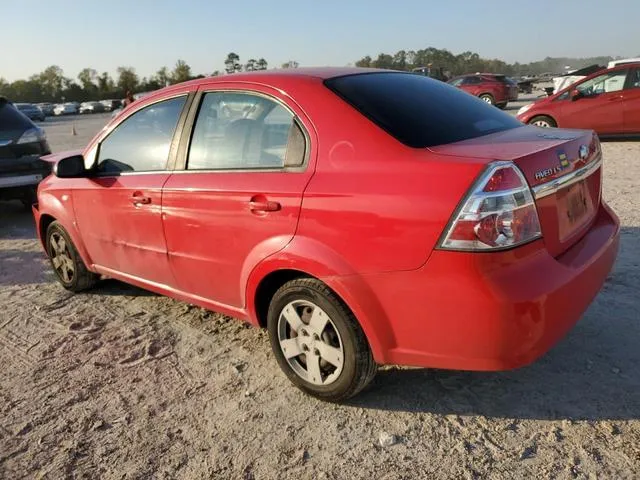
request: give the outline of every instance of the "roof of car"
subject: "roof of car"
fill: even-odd
[[[145,92],[144,99],[154,99],[175,90],[180,90],[187,86],[192,86],[197,87],[201,85],[208,85],[213,83],[234,82],[260,83],[262,82],[276,84],[284,80],[296,78],[305,79],[316,79],[323,80],[343,76],[370,73],[402,73],[410,75],[415,75],[414,73],[402,71],[384,69],[349,67],[303,67],[301,68],[264,70],[259,71],[245,72],[200,78],[168,86],[158,90],[150,92]]]

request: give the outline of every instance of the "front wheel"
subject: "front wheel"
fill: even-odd
[[[59,222],[53,221],[47,229],[46,238],[46,250],[57,278],[64,288],[73,292],[78,292],[92,287],[97,281],[99,277],[88,270],[68,234]]]
[[[359,393],[375,376],[377,368],[365,336],[354,315],[336,294],[318,279],[302,278],[288,282],[277,291],[270,304],[268,315],[268,328],[272,349],[281,368],[292,383],[305,392],[322,400],[337,402],[345,400]]]
[[[478,97],[486,103],[490,105],[494,105],[495,103],[494,97],[492,95],[488,94],[483,94]]]
[[[556,122],[550,117],[542,115],[533,117],[528,123],[531,125],[534,125],[539,127],[548,128],[553,128],[557,127]]]

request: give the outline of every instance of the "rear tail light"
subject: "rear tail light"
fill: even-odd
[[[18,139],[17,144],[31,143],[41,141],[46,139],[46,135],[43,129],[36,127],[25,131],[22,136]]]
[[[541,237],[541,230],[538,215],[531,191],[521,171],[512,162],[495,162],[490,165],[488,169],[473,186],[462,206],[456,213],[440,244],[441,249],[473,251],[506,249],[526,243]]]

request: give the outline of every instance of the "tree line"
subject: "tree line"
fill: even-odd
[[[69,101],[84,102],[82,101],[124,98],[126,92],[138,93],[155,90],[170,85],[207,76],[216,76],[223,73],[217,70],[207,75],[193,73],[191,67],[183,60],[178,60],[172,70],[165,66],[149,77],[139,77],[134,67],[126,66],[117,67],[115,79],[107,72],[100,73],[92,68],[85,68],[79,72],[76,79],[66,77],[62,69],[55,65],[49,66],[45,70],[26,79],[9,82],[0,77],[0,94],[14,102],[51,102],[55,103]],[[239,54],[230,52],[225,61],[225,73],[264,70],[268,69],[268,62],[263,58],[251,58],[242,64]],[[298,62],[290,61],[281,65],[281,68],[298,68]]]
[[[193,79],[245,71],[266,70],[269,66],[267,59],[251,57],[244,63],[236,52],[230,52],[225,59],[223,72],[217,70],[207,75],[201,74],[194,75],[190,66],[184,60],[178,60],[172,70],[162,66],[154,75],[140,78],[134,67],[126,66],[117,67],[115,79],[107,72],[100,73],[92,68],[84,68],[75,79],[66,77],[62,69],[55,65],[47,67],[43,72],[33,75],[27,79],[8,82],[0,76],[0,94],[15,102],[53,102],[97,100],[124,97],[127,91],[134,93],[156,90],[165,86]],[[366,56],[355,62],[355,66],[402,70],[408,71],[431,64],[441,68],[451,76],[480,71],[490,73],[500,73],[515,76],[547,73],[561,73],[567,65],[577,68],[593,64],[605,64],[614,57],[568,58],[554,58],[548,57],[543,60],[526,64],[515,63],[511,64],[498,59],[486,59],[471,51],[455,54],[447,50],[430,47],[419,50],[401,50],[393,54],[381,53],[375,58]],[[300,65],[294,59],[280,65],[281,68],[296,68]]]
[[[511,64],[501,60],[483,58],[477,53],[469,51],[454,54],[448,50],[430,47],[420,50],[401,50],[393,54],[387,53],[381,53],[375,58],[366,56],[355,62],[356,66],[410,71],[416,68],[432,65],[441,68],[451,76],[477,72],[498,73],[514,76],[531,75],[538,75],[544,73],[551,73],[558,74],[564,72],[566,66],[576,69],[595,64],[605,65],[614,58],[607,56],[582,58],[548,57],[543,60],[524,64],[516,62]]]

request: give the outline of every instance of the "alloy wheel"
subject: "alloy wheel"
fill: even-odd
[[[73,281],[75,273],[75,267],[66,241],[60,233],[55,232],[51,234],[50,241],[51,250],[50,255],[54,269],[58,275],[67,285]]]
[[[286,305],[279,315],[277,328],[279,345],[288,364],[299,377],[313,385],[326,386],[336,381],[343,369],[344,363],[344,347],[336,326],[326,313],[318,306],[306,300],[296,300]]]

